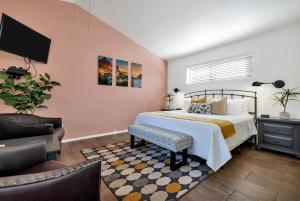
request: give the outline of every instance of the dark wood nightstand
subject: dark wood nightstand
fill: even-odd
[[[257,118],[258,128],[258,142],[257,147],[258,149],[263,148],[295,155],[298,158],[300,158],[300,119],[293,119],[285,120],[277,118]]]
[[[180,108],[169,109],[167,108],[161,108],[161,111],[170,111],[179,110],[183,110]]]

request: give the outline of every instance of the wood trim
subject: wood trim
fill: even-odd
[[[79,137],[66,139],[62,140],[62,143],[66,143],[71,142],[84,140],[96,138],[103,137],[107,136],[121,134],[126,133],[129,131],[127,130],[121,130],[119,131],[110,132],[106,133],[102,133],[90,135]]]

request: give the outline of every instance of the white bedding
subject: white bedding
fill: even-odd
[[[202,158],[206,160],[207,165],[213,170],[216,171],[232,158],[230,151],[239,145],[246,140],[251,136],[258,134],[253,120],[253,116],[249,115],[205,115],[192,113],[188,113],[184,111],[180,110],[181,111],[168,111],[168,113],[192,116],[199,116],[207,118],[223,119],[231,122],[235,125],[236,134],[224,139],[223,135],[219,126],[213,124],[195,121],[191,121],[187,120],[171,118],[143,113],[138,114],[135,120],[135,124],[146,124],[179,132],[181,132],[193,136],[193,146],[189,150],[189,152]]]

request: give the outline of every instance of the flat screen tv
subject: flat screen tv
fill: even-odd
[[[28,27],[14,19],[3,13],[2,15],[0,31],[0,50],[1,50],[37,61],[43,63],[47,63],[51,41],[50,39]]]

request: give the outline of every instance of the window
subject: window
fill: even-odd
[[[187,81],[186,79],[187,84],[192,84],[196,83],[207,82],[217,80],[228,80],[240,78],[252,77],[253,70],[254,60],[252,55],[246,55],[248,56],[243,56],[231,58],[224,59],[207,63],[194,65],[187,68]]]

